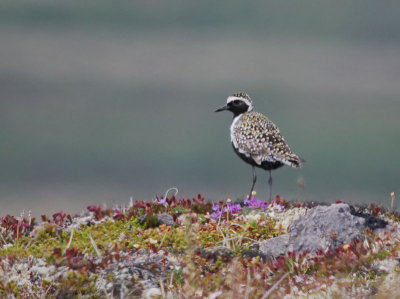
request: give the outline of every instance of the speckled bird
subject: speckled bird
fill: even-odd
[[[304,160],[292,152],[280,132],[277,126],[264,115],[260,113],[253,111],[253,104],[251,98],[245,93],[235,93],[227,98],[227,104],[214,112],[218,112],[227,110],[231,111],[234,115],[230,130],[230,135],[233,148],[237,155],[252,166],[253,174],[253,180],[249,195],[250,198],[257,179],[255,168],[256,167],[269,171],[269,200],[271,203],[272,191],[272,175],[271,171],[285,165],[300,169]]]

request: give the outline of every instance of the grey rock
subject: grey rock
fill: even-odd
[[[290,235],[288,251],[302,252],[306,251],[313,252],[321,249],[324,250],[328,249],[332,250],[345,243],[350,242],[356,238],[361,238],[365,227],[365,219],[360,217],[353,216],[350,212],[350,207],[346,204],[343,203],[339,204],[333,204],[329,206],[318,206],[310,210],[308,214],[295,221],[291,226],[289,231]]]
[[[378,229],[386,229],[388,222],[382,219],[372,215],[368,209],[364,207],[358,207],[350,206],[350,213],[355,216],[364,218],[365,220],[365,226],[369,228],[374,231]]]
[[[287,248],[289,244],[289,234],[285,234],[280,236],[262,241],[259,246],[259,251],[263,253],[266,257],[266,258],[270,258],[277,257],[284,254],[287,250]]]
[[[156,214],[153,216],[157,217],[157,226],[164,224],[168,226],[173,226],[177,225],[177,222],[175,222],[172,215],[164,213],[160,214]],[[139,220],[140,224],[144,224],[147,218],[147,214],[145,214],[140,217],[139,216]]]
[[[266,240],[260,243],[260,251],[268,257],[276,257],[281,255],[288,251],[293,251],[297,253],[306,252],[314,253],[319,250],[333,250],[338,247],[357,238],[362,238],[362,233],[366,227],[364,218],[355,216],[351,214],[349,205],[341,203],[342,204],[333,204],[329,206],[318,206],[312,209],[304,216],[293,222],[289,229],[289,234]]]
[[[160,225],[164,224],[168,226],[172,226],[176,225],[176,222],[174,220],[172,215],[168,214],[158,214],[157,216],[158,220],[158,224]]]

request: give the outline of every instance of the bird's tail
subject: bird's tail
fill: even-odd
[[[296,158],[294,159],[289,159],[289,163],[290,162],[292,167],[296,168],[300,168],[302,167],[302,163],[306,162],[306,160],[302,158],[296,156]]]

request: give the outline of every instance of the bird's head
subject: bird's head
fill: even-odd
[[[230,111],[236,116],[246,112],[252,111],[253,109],[253,105],[251,100],[249,96],[245,93],[235,93],[227,98],[227,104],[224,106],[216,110],[215,112],[219,112],[221,111],[228,110]]]

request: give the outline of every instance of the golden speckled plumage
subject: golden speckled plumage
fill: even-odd
[[[241,93],[236,93],[232,94],[233,97],[242,98],[246,99],[250,101],[251,101],[251,100],[248,94],[247,94],[243,92],[239,92]]]
[[[236,150],[252,159],[258,165],[260,165],[264,162],[279,162],[297,168],[301,166],[301,159],[295,154],[289,148],[276,125],[264,115],[257,112],[251,111],[238,115],[231,127],[231,136],[232,142]]]

